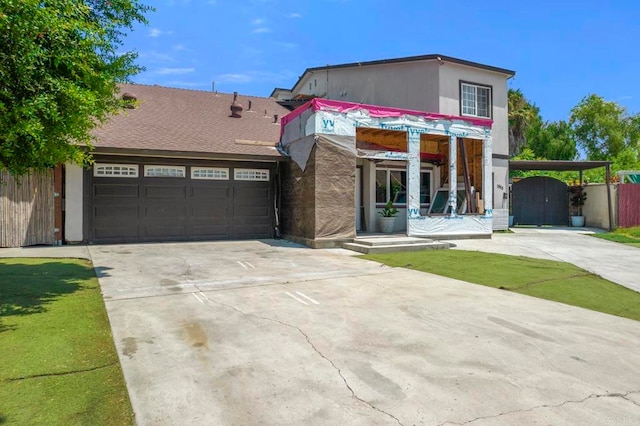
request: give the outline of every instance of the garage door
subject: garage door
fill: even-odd
[[[94,243],[194,240],[272,238],[274,229],[273,208],[272,168],[265,164],[183,165],[150,163],[144,164],[125,164],[97,162],[89,176],[89,241]]]

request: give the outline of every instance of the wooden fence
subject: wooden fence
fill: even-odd
[[[54,229],[54,179],[53,172],[34,173],[17,178],[4,171],[0,171],[0,247],[16,247],[43,244],[54,244],[55,240]]]
[[[635,226],[640,226],[640,184],[628,183],[626,184],[618,184],[618,226],[623,228]]]

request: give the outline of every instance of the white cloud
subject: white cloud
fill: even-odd
[[[160,29],[156,28],[151,28],[149,31],[148,36],[154,38],[159,37],[163,35],[169,35],[173,34],[173,31],[164,31]]]
[[[271,29],[267,27],[260,27],[253,30],[253,33],[267,33],[271,32]]]
[[[253,20],[252,19],[252,24],[255,25],[260,25],[264,23],[265,21],[265,20],[261,18],[257,18]]]
[[[254,80],[249,74],[221,74],[216,81],[224,83],[248,83]]]
[[[139,53],[140,59],[144,59],[154,63],[171,63],[175,61],[174,57],[170,55],[153,51],[148,51]]]
[[[283,42],[281,43],[276,43],[277,46],[284,50],[292,50],[298,48],[299,46],[298,44],[290,42]]]
[[[190,73],[195,72],[195,68],[175,68],[163,67],[165,68],[160,68],[154,71],[155,74],[162,75],[177,75],[186,74]]]
[[[172,46],[172,49],[175,51],[186,51],[187,49],[187,47],[185,45],[181,44],[176,44]]]
[[[291,13],[286,16],[289,18],[294,18],[292,19],[298,18],[302,18],[302,15],[299,13]]]

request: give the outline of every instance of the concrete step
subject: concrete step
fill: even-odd
[[[421,244],[430,243],[434,241],[432,239],[424,238],[401,236],[369,236],[367,237],[357,237],[352,241],[355,243],[370,246],[379,246],[396,245],[403,244],[401,245]]]
[[[426,240],[422,239],[422,243],[412,242],[406,244],[402,243],[390,244],[363,244],[358,242],[346,243],[341,244],[343,248],[366,254],[375,254],[408,251],[435,250],[449,249],[453,244],[443,242]]]

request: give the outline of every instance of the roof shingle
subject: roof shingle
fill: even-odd
[[[137,97],[137,106],[111,118],[105,125],[95,130],[96,140],[94,144],[98,151],[107,152],[111,149],[120,150],[143,150],[188,152],[192,153],[281,157],[274,147],[279,141],[280,133],[280,117],[290,112],[277,104],[275,99],[240,95],[237,100],[244,108],[241,118],[232,118],[230,108],[233,101],[233,94],[227,94],[135,84],[122,84],[121,93],[130,93]],[[251,110],[247,109],[251,100]],[[274,121],[274,115],[278,115],[278,119]]]

